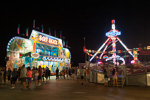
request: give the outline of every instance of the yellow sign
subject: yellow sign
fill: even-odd
[[[63,62],[63,66],[65,66],[65,62]]]
[[[45,36],[39,35],[39,41],[42,42],[51,44],[58,45],[58,41],[47,37]]]
[[[63,66],[62,62],[61,64],[60,62],[60,66]]]
[[[150,50],[150,46],[147,46],[147,50]]]

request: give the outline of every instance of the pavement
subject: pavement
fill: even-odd
[[[103,85],[99,84],[89,83],[85,83],[83,86],[79,81],[78,84],[76,80],[65,80],[61,79],[59,80],[55,80],[55,77],[51,77],[51,80],[46,83],[43,83],[43,85],[38,87],[35,87],[33,83],[31,89],[21,90],[22,85],[18,83],[15,89],[11,90],[11,85],[9,84],[4,85],[0,85],[0,100],[41,100],[150,100],[150,87],[138,87],[132,86],[118,87],[104,87]]]

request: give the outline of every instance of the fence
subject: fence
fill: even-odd
[[[130,67],[130,68],[126,65],[127,66],[118,66],[118,73],[119,73],[118,77],[119,75],[118,80],[120,81],[120,85],[122,86],[125,85],[130,86],[128,85],[137,86],[150,86],[150,72],[147,72],[147,70],[148,70],[146,66],[145,65],[145,70],[144,70],[141,68]],[[90,82],[103,84],[104,82],[104,75],[102,70],[101,73],[98,69],[100,68],[96,68],[94,65],[95,68],[90,71]],[[108,68],[109,77],[112,77],[112,70],[110,66],[106,67]],[[128,70],[130,69],[130,71]]]

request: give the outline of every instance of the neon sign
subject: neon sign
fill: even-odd
[[[39,35],[39,41],[42,42],[51,44],[58,45],[58,41],[47,37],[45,36]]]
[[[45,61],[56,61],[63,62],[63,59],[61,58],[55,58],[47,56],[44,56],[43,59]]]
[[[108,32],[107,31],[106,36],[111,37],[118,36],[116,35],[121,35],[121,32],[117,30],[114,31],[112,30]]]
[[[109,56],[105,55],[104,54],[103,59],[107,59],[108,57]]]

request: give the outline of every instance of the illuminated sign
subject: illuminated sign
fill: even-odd
[[[37,53],[32,53],[31,56],[36,59],[39,58],[39,54]]]
[[[150,50],[150,46],[147,46],[147,50]]]
[[[44,56],[43,59],[45,61],[52,61],[56,62],[54,61],[63,62],[63,59],[61,58],[57,58],[46,56]]]
[[[140,51],[139,54],[142,55],[150,55],[150,51],[148,50],[144,50],[146,51]]]
[[[48,45],[54,45],[58,46],[63,47],[62,43],[62,39],[57,38],[50,35],[48,35],[44,33],[34,30],[32,30],[32,32],[30,36],[30,39],[36,42],[40,42]]]
[[[105,55],[104,54],[103,59],[107,59],[108,57],[109,56]]]
[[[39,35],[39,41],[42,42],[50,44],[58,45],[58,41],[54,39],[49,38],[45,36]]]
[[[116,35],[121,35],[121,32],[116,30],[115,31],[111,31],[106,33],[106,36],[111,37],[118,36]]]

